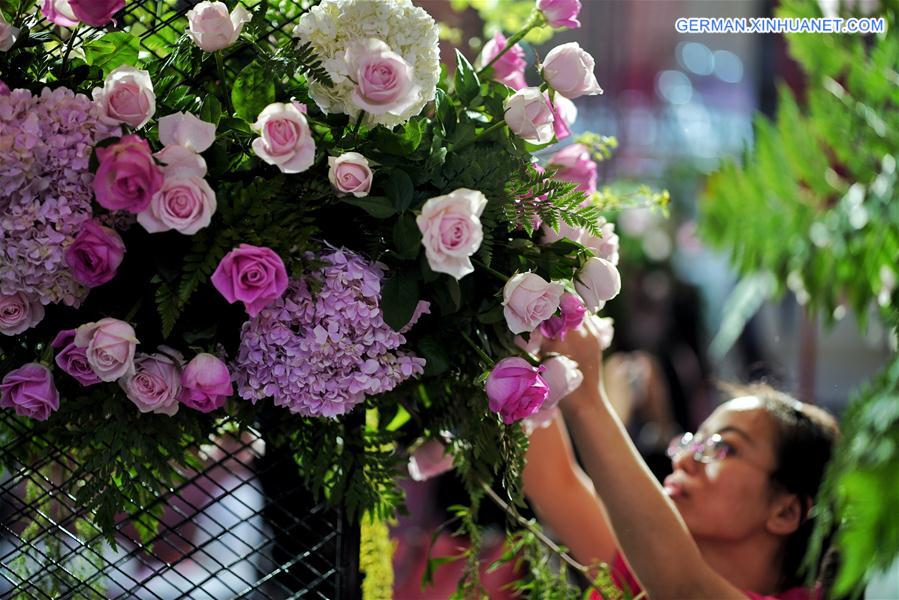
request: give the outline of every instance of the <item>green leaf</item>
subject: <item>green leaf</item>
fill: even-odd
[[[417,280],[407,272],[395,273],[392,278],[386,281],[383,286],[380,306],[386,323],[395,330],[399,330],[409,321],[420,298]]]
[[[258,61],[253,61],[238,73],[231,92],[232,103],[238,116],[248,122],[254,122],[264,108],[275,101],[276,97],[275,85],[270,73]]]
[[[415,151],[421,143],[427,123],[425,119],[417,118],[410,121],[397,130],[392,131],[382,126],[375,128],[369,139],[377,146],[378,150],[390,154],[401,156],[407,156]]]
[[[460,101],[466,105],[477,96],[480,90],[480,82],[476,72],[470,63],[457,48],[456,53],[457,67],[454,80],[454,86],[455,94]]]
[[[221,103],[216,96],[210,94],[205,97],[199,112],[199,118],[206,122],[212,123],[218,126],[222,115],[222,107]]]
[[[425,370],[425,376],[438,375],[448,370],[451,364],[445,348],[445,341],[429,336],[422,339],[417,346],[418,354],[426,359]]]
[[[118,31],[104,35],[98,39],[88,42],[83,45],[85,60],[88,64],[102,69],[104,75],[108,75],[112,70],[122,65],[138,65],[139,39],[127,32]]]
[[[389,172],[389,178],[385,184],[385,192],[387,197],[392,201],[397,212],[402,212],[409,208],[412,202],[414,193],[414,187],[411,179],[405,171],[398,169]]]
[[[393,229],[393,240],[395,249],[398,256],[407,259],[412,259],[416,258],[420,250],[422,237],[414,216],[410,214],[404,214],[396,222]]]
[[[389,198],[382,196],[371,196],[359,198],[349,196],[341,199],[344,203],[359,207],[366,211],[370,216],[380,219],[385,219],[397,213],[393,203]]]

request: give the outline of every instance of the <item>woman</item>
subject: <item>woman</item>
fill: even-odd
[[[544,350],[565,353],[579,363],[585,381],[560,404],[590,478],[576,467],[560,416],[551,427],[533,433],[524,477],[525,490],[542,521],[551,527],[579,561],[611,563],[616,582],[636,594],[641,587],[651,598],[774,598],[800,600],[819,595],[804,589],[798,572],[812,527],[809,514],[839,430],[833,418],[824,411],[791,399],[765,386],[757,386],[719,407],[701,426],[695,436],[686,435],[670,448],[674,471],[660,487],[641,458],[606,398],[601,379],[601,351],[591,326],[569,334],[564,343]]]

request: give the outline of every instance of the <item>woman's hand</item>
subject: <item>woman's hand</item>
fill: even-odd
[[[577,330],[568,332],[563,340],[544,340],[541,350],[543,354],[554,353],[566,355],[576,362],[584,377],[583,383],[576,391],[569,395],[568,399],[587,398],[595,399],[601,388],[602,378],[602,343],[600,339],[598,327],[595,321],[596,317],[588,316]]]

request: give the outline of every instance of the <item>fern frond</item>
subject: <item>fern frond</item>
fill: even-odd
[[[310,43],[308,42],[297,47],[294,51],[294,57],[297,64],[297,69],[303,73],[306,77],[329,87],[333,87],[333,83],[327,71],[322,65],[321,60],[315,52]]]

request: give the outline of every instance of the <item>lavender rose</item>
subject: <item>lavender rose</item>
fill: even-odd
[[[43,319],[45,312],[44,308],[37,298],[31,297],[22,292],[17,292],[10,295],[0,294],[0,334],[11,336],[19,334],[36,325]]]
[[[539,327],[540,333],[546,338],[563,340],[567,332],[577,329],[583,321],[586,312],[586,308],[583,302],[577,295],[566,292],[562,294],[559,307],[561,316],[553,316],[541,323]]]
[[[503,311],[508,327],[512,333],[530,332],[537,328],[541,323],[552,316],[558,308],[564,287],[560,284],[548,282],[537,274],[528,272],[515,275],[507,281],[503,291]]]
[[[369,194],[372,182],[372,173],[367,159],[361,154],[354,152],[348,152],[336,157],[328,157],[329,171],[328,175],[329,180],[340,196],[351,194],[356,197],[363,197]]]
[[[77,328],[75,338],[75,344],[79,347],[85,349],[87,360],[95,374],[103,381],[108,382],[117,380],[133,368],[133,362],[136,346],[138,342],[133,327],[124,321],[108,317],[96,322],[84,324]]]
[[[242,243],[238,248],[233,250],[222,259],[212,276],[211,280],[216,289],[222,294],[229,303],[240,301],[244,303],[248,314],[252,317],[256,315],[269,304],[283,295],[288,285],[288,279],[285,266],[281,258],[271,249]]]
[[[304,113],[305,107],[301,105],[280,103],[274,103],[267,106],[259,115],[252,128],[260,133],[260,137],[253,140],[252,146],[254,153],[267,163],[277,166],[283,173],[300,173],[310,168],[314,162],[315,152],[315,144]]]
[[[155,95],[152,82],[147,71],[137,69],[129,65],[121,65],[108,74],[102,88],[93,88],[92,93],[94,101],[100,108],[106,119],[116,124],[124,122],[133,128],[143,127],[155,113]]]
[[[581,9],[581,2],[578,0],[537,0],[536,8],[542,12],[550,26],[555,27],[579,28],[581,25],[577,18]]]
[[[508,357],[497,362],[487,379],[485,387],[490,410],[499,413],[504,423],[511,424],[537,412],[546,400],[549,393],[549,386],[541,374],[545,367],[534,367],[520,357]]]
[[[97,27],[101,27],[106,25],[111,21],[116,13],[124,9],[125,4],[125,0],[68,0],[72,12],[77,20],[83,23]]]
[[[526,87],[517,91],[505,101],[505,109],[504,118],[512,132],[528,142],[534,144],[545,144],[551,141],[554,135],[554,118],[546,97],[537,87]]]
[[[182,372],[181,380],[182,390],[179,398],[180,402],[193,409],[206,413],[221,407],[229,396],[233,395],[233,387],[231,383],[231,377],[227,367],[219,358],[207,353],[200,353],[189,362]]]
[[[578,293],[584,301],[588,309],[595,312],[603,307],[606,301],[610,300],[617,296],[620,291],[621,285],[620,275],[615,265],[605,259],[594,257],[588,260],[579,272],[575,283],[575,287]]]
[[[188,34],[197,46],[207,52],[212,52],[229,47],[237,41],[244,25],[252,19],[252,15],[244,7],[239,4],[229,13],[227,6],[222,2],[201,1],[187,12],[188,24]]]
[[[412,66],[404,60],[402,56],[392,51],[386,43],[377,39],[369,38],[350,44],[345,53],[345,61],[349,68],[356,84],[350,99],[355,106],[371,114],[378,115],[389,113],[395,115],[400,115],[419,99],[420,88],[414,81],[414,74]]]
[[[158,192],[163,183],[163,173],[153,160],[150,147],[146,140],[132,134],[122,137],[119,142],[104,148],[96,148],[99,165],[93,181],[93,186],[97,201],[100,205],[109,210],[126,210],[133,213],[139,213],[147,208],[154,194]]]
[[[179,405],[178,401],[181,391],[181,382],[180,355],[173,350],[160,348],[168,351],[151,354],[140,354],[135,357],[133,370],[125,374],[118,382],[128,397],[142,413],[156,413],[171,416],[177,412]]]
[[[76,280],[89,287],[95,287],[103,284],[113,279],[124,257],[125,245],[117,232],[110,228],[101,225],[94,219],[83,224],[82,228],[74,240],[65,250],[65,259]]]
[[[470,258],[479,248],[483,239],[483,231],[480,217],[487,203],[486,197],[479,191],[460,188],[447,195],[431,198],[423,205],[421,214],[415,220],[422,234],[422,242],[430,268],[436,272],[449,274],[458,280],[474,271]]]
[[[592,56],[581,48],[577,42],[570,42],[553,48],[547,55],[543,63],[542,74],[545,81],[560,94],[570,99],[574,99],[584,95],[595,95],[604,93],[594,75],[595,62]]]
[[[28,417],[42,421],[47,419],[51,413],[59,409],[59,394],[55,386],[51,372],[43,365],[36,363],[29,363],[8,373],[0,383],[0,407],[14,409],[17,415]]]
[[[55,348],[60,349],[56,354],[55,361],[62,371],[68,374],[84,386],[94,385],[101,381],[91,367],[87,359],[85,348],[78,347],[75,342],[76,329],[61,330],[50,344]]]

